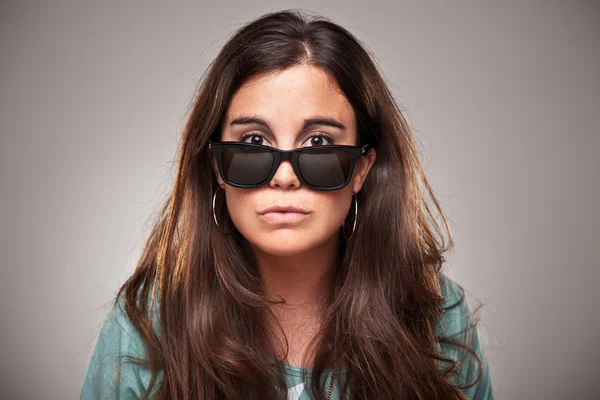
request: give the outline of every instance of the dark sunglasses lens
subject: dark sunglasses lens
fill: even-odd
[[[261,183],[267,178],[273,163],[273,158],[270,152],[260,149],[240,146],[226,148],[222,154],[222,161],[225,178],[234,183],[244,185],[255,185]]]
[[[329,150],[323,149],[302,153],[298,160],[301,173],[306,182],[312,186],[324,188],[330,188],[338,186],[344,183],[348,175],[350,167],[350,160],[348,154],[340,150]]]

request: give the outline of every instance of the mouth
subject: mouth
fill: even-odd
[[[301,222],[309,217],[309,213],[296,212],[292,211],[284,211],[286,212],[278,211],[272,211],[261,214],[261,218],[268,223],[275,224],[293,224]]]
[[[307,214],[311,213],[307,210],[303,208],[295,206],[290,205],[288,206],[275,206],[269,207],[261,211],[260,214],[264,215],[265,214],[273,212],[280,213],[292,213]]]

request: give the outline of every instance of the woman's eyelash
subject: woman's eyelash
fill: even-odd
[[[314,137],[318,137],[323,138],[327,140],[332,144],[334,143],[333,139],[328,135],[320,132],[307,136],[306,140],[308,140]],[[262,134],[255,132],[250,132],[250,133],[243,134],[239,141],[244,141],[249,137],[257,136],[262,138],[265,139],[265,138]]]

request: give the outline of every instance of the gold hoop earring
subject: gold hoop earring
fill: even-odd
[[[346,237],[345,230],[345,220],[343,223],[342,228],[342,232],[346,241],[349,241],[352,237],[354,233],[356,226],[358,214],[358,203],[356,193],[354,196],[353,194],[354,202],[355,214],[352,231],[350,235],[350,237]]]
[[[230,234],[235,230],[235,226],[234,225],[232,230],[227,232],[222,230],[221,229],[217,220],[216,214],[215,211],[216,195],[219,188],[221,188],[222,187],[218,186],[213,195],[212,204],[212,211],[214,220],[217,226],[218,230],[224,234]]]

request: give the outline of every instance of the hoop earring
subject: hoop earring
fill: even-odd
[[[354,201],[355,214],[354,221],[352,231],[350,235],[350,237],[346,237],[345,230],[345,220],[343,223],[342,228],[342,232],[346,241],[349,241],[352,237],[354,233],[356,226],[357,219],[358,215],[358,203],[356,194],[353,195]]]
[[[232,230],[227,232],[222,230],[221,229],[217,220],[215,209],[216,196],[217,192],[220,187],[221,186],[217,186],[217,188],[214,193],[213,196],[212,205],[212,209],[213,217],[219,231],[226,235],[232,233],[235,229],[235,225]]]

